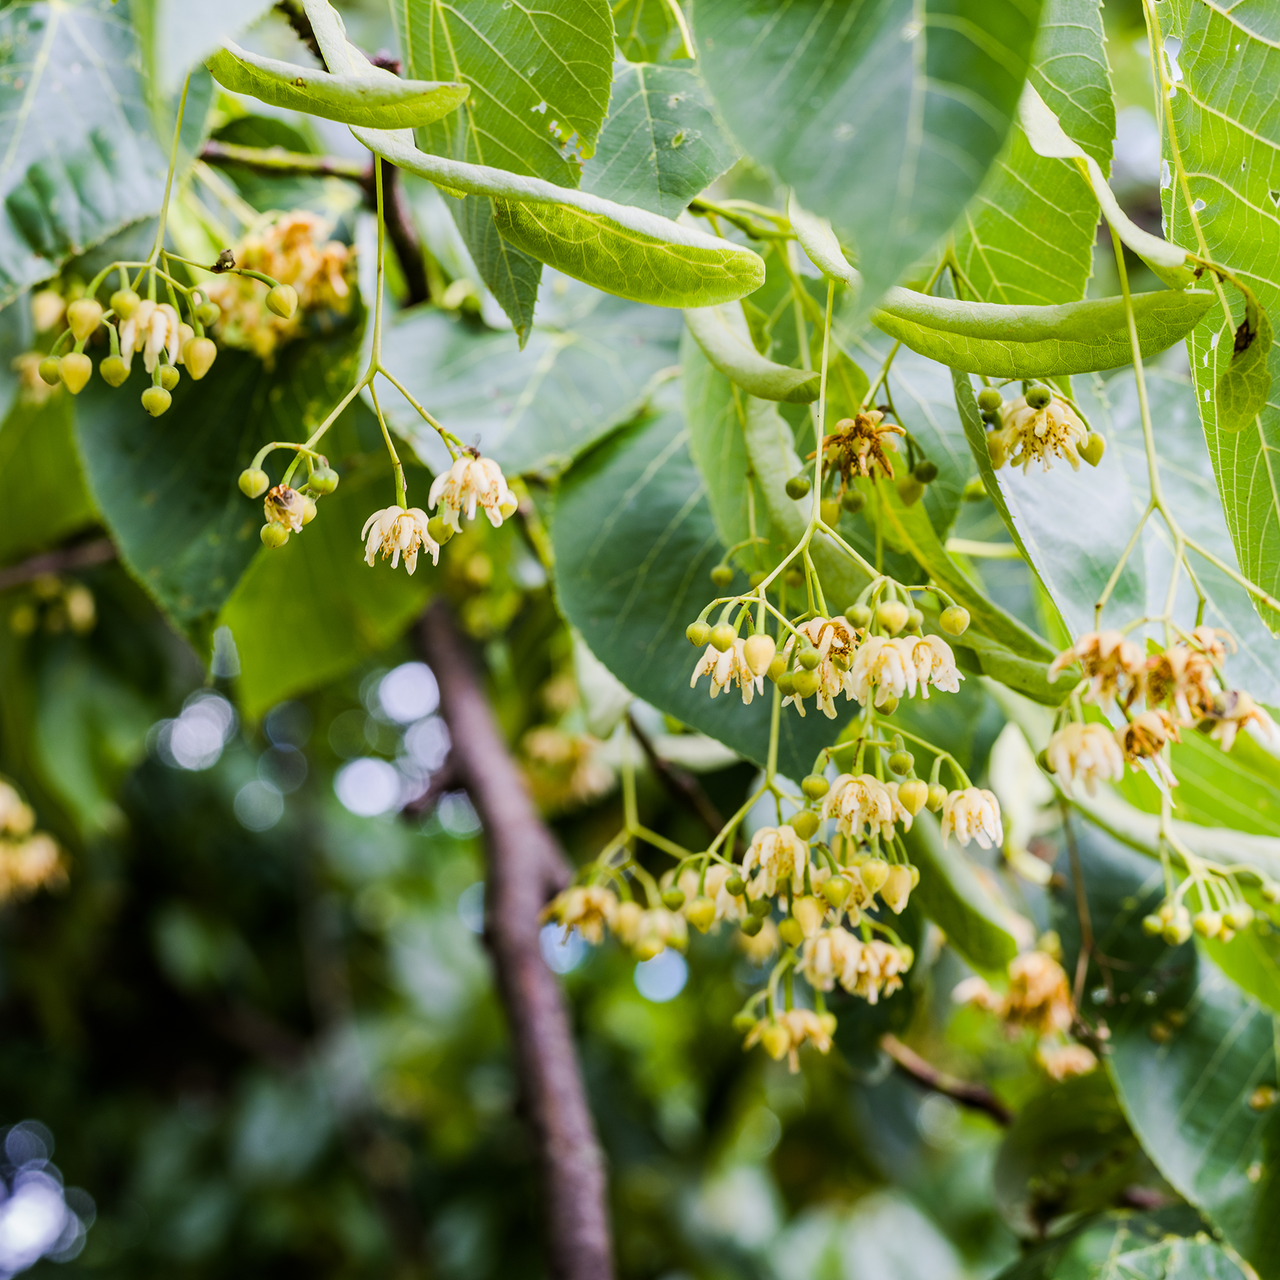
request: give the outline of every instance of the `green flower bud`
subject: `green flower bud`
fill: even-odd
[[[317,505],[314,499],[308,495],[303,494],[301,499],[302,503],[302,510],[301,521],[304,527],[314,519],[317,513]]]
[[[749,903],[748,909],[751,916],[758,919],[762,919],[770,915],[772,910],[772,903],[768,898],[763,896],[752,900]]]
[[[166,392],[170,392],[177,387],[180,380],[180,374],[176,367],[171,365],[160,365],[159,370],[159,384]]]
[[[1224,914],[1225,922],[1234,930],[1241,930],[1249,926],[1254,921],[1254,910],[1248,903],[1240,901],[1231,905]]]
[[[870,625],[872,618],[871,608],[864,604],[857,604],[846,611],[845,615],[850,624],[857,628],[865,628]]]
[[[754,1015],[746,1010],[742,1010],[735,1015],[732,1021],[732,1028],[740,1034],[748,1034],[753,1028],[757,1020]],[[754,932],[759,932],[757,928]]]
[[[269,548],[278,549],[287,543],[289,536],[289,531],[286,526],[278,522],[270,522],[261,527],[260,536],[262,543]]]
[[[333,493],[339,482],[339,474],[325,464],[315,468],[309,478],[309,486],[318,494],[325,496]],[[438,538],[434,540],[439,542]]]
[[[767,678],[773,683],[778,684],[786,671],[787,661],[782,655],[778,654],[774,658],[770,663],[766,673]]]
[[[99,371],[103,379],[112,387],[119,387],[128,379],[130,370],[122,358],[117,355],[106,356],[100,363]]]
[[[274,314],[285,319],[289,319],[296,309],[298,301],[296,291],[288,284],[278,284],[270,289],[266,297],[266,306]]]
[[[786,1027],[776,1023],[766,1028],[761,1037],[760,1042],[768,1055],[776,1061],[780,1060],[785,1057],[792,1046],[792,1041],[790,1033]]]
[[[1105,452],[1106,444],[1105,438],[1095,432],[1089,432],[1085,442],[1079,449],[1079,456],[1085,460],[1089,465],[1095,467],[1099,465]]]
[[[687,638],[693,646],[702,647],[708,643],[711,632],[711,628],[709,624],[703,621],[696,621],[688,625],[685,633]]]
[[[193,337],[185,343],[181,351],[182,360],[191,378],[198,381],[204,377],[212,366],[217,355],[217,347],[211,339],[204,337]]]
[[[776,658],[776,644],[772,637],[762,633],[758,633],[749,637],[744,644],[743,657],[752,674],[758,676],[767,674]]]
[[[668,910],[677,911],[684,905],[686,898],[684,893],[680,889],[672,887],[665,891],[662,895],[662,900],[663,904]]]
[[[716,909],[714,901],[704,895],[700,895],[692,900],[685,909],[685,917],[689,923],[700,932],[705,933],[715,921]]]
[[[1143,932],[1148,936],[1156,936],[1162,933],[1164,927],[1164,923],[1158,915],[1152,914],[1148,914],[1143,918],[1142,923]]]
[[[62,382],[73,395],[79,393],[87,383],[92,373],[92,364],[89,358],[82,353],[72,352],[60,358],[59,369]]]
[[[909,474],[896,481],[896,488],[900,499],[904,506],[912,506],[924,495],[925,485],[913,475]]]
[[[803,573],[798,569],[788,569],[784,575],[784,580],[788,588],[797,589],[805,585],[805,578]]]
[[[785,492],[788,497],[794,500],[801,500],[811,492],[811,483],[808,477],[802,473],[788,479],[785,485]]]
[[[158,417],[165,413],[171,406],[171,397],[169,391],[160,386],[152,386],[145,389],[141,397],[143,408],[153,417]]]
[[[856,514],[863,509],[866,499],[861,490],[855,488],[851,488],[846,490],[841,499],[841,504],[847,513]]]
[[[721,623],[712,628],[710,635],[710,643],[721,652],[726,652],[733,647],[738,634],[735,629],[730,623]]]
[[[924,808],[928,800],[929,788],[921,779],[907,779],[898,786],[898,799],[913,817]]]
[[[917,608],[909,608],[907,622],[907,629],[914,632],[920,632],[924,622],[924,614]]]
[[[821,660],[820,656],[817,650],[811,646],[804,648],[798,655],[797,662],[803,669],[811,671],[817,668]]]
[[[121,320],[127,320],[131,317],[141,301],[139,295],[130,288],[117,289],[110,297],[110,307]]]
[[[822,774],[809,774],[802,780],[801,789],[805,796],[812,800],[819,800],[827,794],[829,789],[829,782]]]
[[[805,809],[794,814],[789,821],[792,828],[801,839],[806,840],[811,839],[818,829],[821,821],[818,815],[811,810]]]
[[[966,631],[970,623],[970,616],[967,610],[957,605],[952,605],[943,611],[939,620],[943,630],[953,636],[960,636]]]
[[[744,895],[746,890],[746,883],[739,874],[733,874],[726,881],[724,887],[730,894],[731,896],[740,897]]]
[[[860,865],[859,872],[863,882],[867,889],[873,894],[883,887],[889,876],[889,866],[883,859],[877,857],[868,859]]]
[[[794,673],[794,693],[802,698],[812,696],[816,693],[819,687],[819,678],[816,671],[802,669]]]
[[[876,617],[881,626],[892,635],[897,635],[907,623],[909,615],[909,608],[899,600],[884,600],[877,606]]]
[[[1025,392],[1025,399],[1028,406],[1037,410],[1047,407],[1052,398],[1052,393],[1049,387],[1042,384],[1035,384]]]
[[[940,811],[948,794],[947,789],[939,784],[935,783],[928,785],[926,807],[933,812]]]
[[[837,524],[841,513],[841,503],[834,499],[823,499],[820,504],[820,517],[823,523],[833,527]]]
[[[758,587],[769,577],[768,571],[762,570],[757,570],[749,575],[749,584],[752,590]]]
[[[455,530],[441,516],[433,516],[428,520],[427,529],[428,536],[441,546],[448,542],[454,536]]]
[[[898,775],[905,775],[911,772],[914,767],[914,758],[911,753],[904,749],[895,751],[890,754],[888,761],[889,768]]]
[[[269,478],[265,470],[248,468],[241,472],[238,481],[238,485],[243,494],[253,500],[263,495],[269,486]]]
[[[221,316],[221,309],[218,304],[211,301],[206,301],[197,308],[197,316],[202,326],[207,328],[216,324]]]
[[[917,463],[912,471],[912,475],[923,485],[927,485],[933,482],[938,477],[938,468],[936,464],[926,459]]]
[[[1194,917],[1193,926],[1196,933],[1207,939],[1211,939],[1221,934],[1223,922],[1220,913],[1213,911],[1201,911]]]
[[[885,699],[883,703],[878,704],[877,709],[881,715],[886,716],[892,715],[896,710],[900,701],[895,695],[891,695]]]
[[[852,891],[852,883],[848,878],[842,875],[835,875],[823,883],[821,887],[821,892],[831,906],[838,908],[842,907]]]
[[[776,685],[784,698],[790,696],[795,693],[795,673],[793,672],[784,670],[775,680]]]
[[[95,331],[101,321],[104,309],[95,299],[83,297],[70,304],[67,310],[67,322],[77,342],[83,342]]]
[[[977,402],[980,409],[986,413],[997,413],[1003,405],[1003,397],[998,389],[991,387],[985,387],[978,393]]]
[[[47,385],[55,386],[61,382],[60,362],[57,357],[49,356],[40,361],[38,367],[38,374]]]
[[[710,577],[713,584],[718,587],[724,587],[731,584],[734,576],[732,568],[725,564],[717,564],[710,572]]]
[[[794,947],[799,945],[803,940],[804,934],[799,922],[790,916],[780,922],[778,926],[778,935],[786,945]]]
[[[763,919],[753,916],[748,916],[748,918],[741,922],[740,927],[742,933],[750,937],[758,935],[761,931],[763,927]],[[753,1021],[750,1025],[754,1025]]]

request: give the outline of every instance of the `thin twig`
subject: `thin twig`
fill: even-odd
[[[725,826],[723,817],[695,777],[687,771],[676,767],[659,756],[652,742],[637,723],[633,715],[628,711],[628,721],[631,731],[639,743],[652,770],[668,790],[706,824],[713,835],[717,833]]]
[[[551,885],[550,872],[565,863],[552,835],[540,819],[473,668],[447,602],[438,598],[421,618],[415,633],[420,653],[434,671],[440,688],[441,711],[452,740],[451,759],[475,806],[486,836],[488,867],[485,937],[493,958],[499,990],[507,1012],[518,1071],[541,1162],[547,1206],[547,1234],[551,1272],[562,1280],[611,1280],[612,1267],[604,1165],[573,1044],[569,1018],[559,984],[542,957],[539,938],[541,910]]]
[[[113,561],[117,555],[116,548],[109,539],[102,538],[41,554],[0,570],[0,592],[47,574],[58,574],[91,567]]]
[[[881,1037],[880,1046],[893,1060],[899,1070],[931,1090],[949,1097],[962,1106],[985,1113],[1003,1127],[1012,1124],[1013,1115],[986,1086],[961,1080],[944,1073],[925,1060],[889,1032]]]
[[[364,186],[373,182],[371,165],[335,156],[317,155],[289,151],[282,147],[261,148],[228,143],[210,139],[203,146],[199,158],[207,163],[220,164],[237,164],[279,176],[301,176],[336,177],[357,182]]]
[[[1081,939],[1074,978],[1072,997],[1073,1010],[1078,1012],[1081,1005],[1089,961],[1094,955],[1094,939],[1086,890],[1077,842],[1071,825],[1069,808],[1065,800],[1060,797],[1059,802],[1062,813],[1064,835],[1068,852]],[[1107,987],[1111,986],[1110,977],[1104,966],[1100,965]]]

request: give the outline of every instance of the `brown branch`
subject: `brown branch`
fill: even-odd
[[[446,792],[460,788],[463,784],[453,767],[451,754],[445,760],[439,769],[430,775],[425,788],[421,793],[408,801],[401,810],[402,817],[420,817],[431,813]]]
[[[199,159],[212,164],[237,164],[277,176],[301,176],[336,177],[356,182],[364,188],[372,185],[372,166],[357,161],[333,156],[321,156],[289,151],[282,147],[260,148],[235,144],[209,139],[203,144]]]
[[[113,561],[117,555],[116,549],[109,539],[101,538],[34,556],[26,560],[0,570],[0,591],[31,581],[45,574],[58,574],[91,567]]]
[[[889,1032],[881,1037],[880,1046],[893,1060],[898,1069],[927,1088],[951,1098],[962,1106],[985,1113],[1002,1126],[1009,1126],[1014,1116],[987,1087],[962,1080],[944,1073],[921,1057]]]
[[[610,1280],[612,1269],[604,1164],[586,1099],[567,1012],[559,984],[543,960],[539,943],[540,919],[552,869],[565,863],[552,835],[540,819],[479,682],[447,602],[437,598],[420,620],[416,633],[420,655],[433,668],[440,688],[441,710],[452,739],[451,759],[477,810],[486,834],[488,868],[485,939],[492,953],[499,990],[507,1012],[517,1066],[542,1166],[551,1272],[561,1280]]]
[[[659,756],[652,742],[640,727],[632,714],[628,712],[628,723],[631,731],[639,743],[650,767],[668,790],[706,824],[712,834],[716,834],[724,827],[724,819],[694,775],[673,765]]]

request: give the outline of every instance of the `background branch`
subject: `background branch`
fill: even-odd
[[[91,567],[113,561],[117,555],[116,548],[109,539],[99,538],[35,556],[0,570],[0,591],[31,581],[45,574],[58,574]]]
[[[451,735],[450,765],[473,801],[486,835],[488,865],[485,938],[493,956],[499,990],[507,1012],[519,1078],[535,1134],[547,1203],[547,1238],[552,1272],[563,1280],[610,1280],[612,1269],[604,1167],[575,1052],[568,1014],[559,985],[542,958],[539,938],[541,910],[550,891],[567,872],[562,854],[534,808],[522,775],[506,745],[445,600],[437,598],[420,620],[416,633],[419,651],[436,675],[440,690],[441,712]]]
[[[931,1090],[949,1097],[962,1106],[985,1113],[1003,1127],[1012,1124],[1013,1113],[985,1086],[958,1079],[942,1072],[917,1054],[894,1035],[887,1033],[881,1037],[880,1046],[893,1060],[897,1069]]]

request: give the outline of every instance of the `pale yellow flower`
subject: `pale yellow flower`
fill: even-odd
[[[1033,462],[1040,462],[1044,471],[1049,471],[1054,457],[1066,459],[1074,470],[1078,470],[1080,462],[1079,448],[1084,445],[1088,435],[1086,426],[1071,407],[1055,395],[1044,408],[1036,409],[1028,405],[1024,396],[1005,403],[1002,409],[1002,426],[998,434],[1012,465],[1021,465],[1025,473]]]
[[[398,566],[400,555],[404,554],[405,566],[410,576],[414,573],[419,550],[424,546],[434,565],[438,564],[439,546],[427,532],[428,517],[422,509],[392,506],[370,515],[363,528],[361,537],[366,539],[366,563],[373,567],[376,554],[380,548],[384,559],[391,556],[393,568]]]
[[[713,699],[736,681],[740,689],[743,703],[749,706],[756,693],[763,693],[764,676],[755,676],[747,663],[744,651],[746,642],[739,636],[730,648],[722,652],[709,644],[695,667],[690,682],[690,687],[696,687],[698,681],[705,673],[711,676],[710,695]]]
[[[1059,1082],[1072,1077],[1088,1074],[1097,1067],[1097,1059],[1091,1050],[1080,1044],[1057,1041],[1046,1037],[1037,1047],[1037,1061],[1051,1079]]]
[[[763,894],[771,897],[777,894],[779,885],[789,884],[793,893],[798,894],[803,891],[805,869],[809,860],[809,845],[798,836],[789,824],[778,827],[762,827],[754,835],[742,862],[741,875],[748,883],[749,894],[754,898]]]
[[[873,776],[865,773],[860,775],[841,774],[832,784],[823,802],[823,818],[836,817],[840,831],[859,840],[864,834],[881,836],[887,840],[892,838],[895,824],[904,814],[909,828],[910,816],[886,785]]]
[[[1058,655],[1048,669],[1050,681],[1072,663],[1079,662],[1088,681],[1085,699],[1103,707],[1116,697],[1129,706],[1141,691],[1147,661],[1141,647],[1115,630],[1085,633],[1070,647]]]
[[[872,698],[877,707],[892,699],[915,696],[917,692],[927,699],[930,684],[946,692],[956,692],[963,677],[956,666],[953,650],[940,636],[930,635],[925,637],[907,636],[889,637],[872,635],[864,641],[855,654],[848,684],[854,698],[864,705]]]
[[[517,510],[518,502],[510,490],[499,466],[494,460],[464,452],[454,462],[448,471],[437,476],[430,487],[428,506],[433,510],[440,504],[439,516],[456,531],[461,531],[460,516],[465,513],[467,519],[474,519],[477,504],[484,510],[491,524],[496,527]]]
[[[614,929],[619,916],[619,900],[612,891],[601,886],[574,886],[559,894],[546,909],[543,917],[564,925],[566,934],[575,927],[587,942],[597,946],[602,941],[605,928]]]
[[[942,807],[941,826],[944,843],[952,833],[963,847],[974,840],[984,849],[1003,847],[1004,837],[999,804],[996,796],[991,791],[974,787],[949,792]]]
[[[1120,781],[1124,771],[1124,755],[1110,729],[1106,725],[1094,723],[1083,724],[1072,722],[1052,736],[1046,751],[1049,766],[1066,792],[1071,795],[1074,782],[1083,783],[1089,795],[1095,795],[1099,782]]]
[[[168,303],[157,304],[147,298],[139,303],[130,317],[119,326],[120,356],[128,367],[136,350],[143,351],[144,367],[148,373],[153,373],[162,353],[167,357],[166,363],[173,365],[177,363],[181,339],[181,321],[174,307]]]
[[[1268,713],[1254,702],[1250,695],[1241,691],[1229,691],[1222,696],[1212,715],[1215,723],[1209,737],[1219,742],[1223,751],[1230,751],[1239,730],[1252,723],[1257,725],[1267,738],[1273,738],[1276,731],[1274,722]]]

